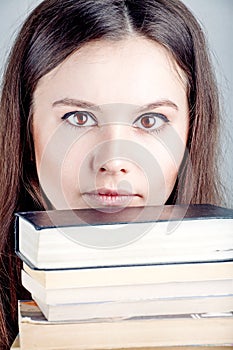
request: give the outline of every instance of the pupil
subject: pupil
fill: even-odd
[[[83,114],[79,113],[76,114],[77,123],[83,125],[81,124],[85,124],[87,120],[87,116]]]
[[[151,117],[146,117],[142,118],[142,124],[145,128],[149,128],[155,125],[155,119]]]

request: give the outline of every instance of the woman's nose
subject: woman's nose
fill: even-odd
[[[132,162],[132,158],[127,154],[126,146],[126,140],[114,140],[103,142],[95,147],[95,151],[93,155],[92,164],[93,169],[95,173],[97,173],[115,176],[118,175],[123,175],[127,174],[131,171],[133,166]]]
[[[106,127],[106,132],[101,140],[96,146],[93,153],[93,157],[92,161],[93,169],[96,173],[99,173],[113,175],[121,175],[128,174],[131,170],[133,165],[132,162],[132,149],[130,152],[130,148],[132,148],[132,144],[128,141],[125,134],[126,130],[124,126],[120,127],[117,125],[115,129],[113,125],[107,129]]]
[[[104,173],[112,175],[120,175],[127,174],[130,170],[130,162],[126,160],[118,158],[114,159],[111,159],[109,160],[101,166],[100,166],[98,171],[101,173]]]

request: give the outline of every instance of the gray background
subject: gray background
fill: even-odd
[[[232,66],[233,60],[233,19],[233,0],[182,0],[191,10],[195,14],[202,26],[207,36],[216,73],[221,95],[221,103],[223,114],[223,128],[221,132],[222,140],[223,161],[221,164],[221,169],[223,181],[227,189],[227,205],[233,207],[233,114],[233,70]],[[21,24],[28,12],[41,2],[41,0],[0,0],[0,81],[4,68],[4,64],[15,36]]]

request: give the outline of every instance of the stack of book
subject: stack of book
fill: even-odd
[[[105,212],[92,209],[18,213],[16,217],[16,251],[23,261],[22,283],[32,296],[33,301],[19,301],[19,315],[20,349],[120,349],[125,348],[148,348],[164,346],[229,346],[233,344],[233,210],[209,205],[172,206],[137,208],[126,208],[120,211]]]

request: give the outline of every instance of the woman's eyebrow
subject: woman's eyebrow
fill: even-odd
[[[100,111],[100,107],[99,106],[87,101],[75,99],[69,98],[66,98],[53,102],[52,106],[54,107],[59,106],[69,106],[81,108],[86,108],[91,109],[95,111]]]
[[[97,105],[88,101],[70,98],[66,98],[53,102],[52,106],[54,107],[59,106],[70,106],[74,107],[91,109],[95,111],[101,111],[101,108]],[[137,108],[137,113],[142,112],[150,110],[161,107],[169,107],[174,109],[178,111],[179,109],[177,105],[173,101],[166,99],[160,99],[162,100],[155,101]]]
[[[170,107],[178,111],[179,109],[177,105],[177,104],[170,100],[166,99],[162,99],[162,100],[155,101],[138,108],[137,112],[143,112],[149,110],[150,110],[161,107]]]

